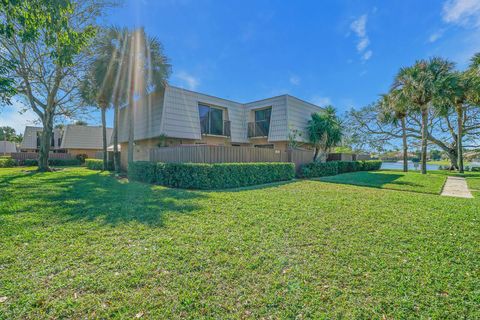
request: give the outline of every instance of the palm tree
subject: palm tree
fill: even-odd
[[[128,163],[133,162],[134,124],[134,110],[136,101],[135,96],[146,96],[152,93],[164,89],[171,71],[171,66],[168,62],[168,60],[164,54],[162,45],[157,38],[148,36],[143,28],[138,28],[128,33],[126,54],[128,59],[127,77],[125,77],[128,82],[126,85],[128,88],[128,139]]]
[[[104,29],[97,41],[95,48],[96,53],[99,57],[99,60],[103,61],[103,67],[105,67],[108,75],[109,82],[104,85],[112,86],[109,90],[110,94],[110,101],[113,106],[114,112],[113,129],[112,138],[114,157],[114,171],[120,172],[120,155],[118,149],[119,108],[126,95],[126,88],[125,84],[128,68],[128,50],[130,42],[129,39],[130,34],[127,28],[121,28],[113,26]]]
[[[428,60],[420,60],[410,67],[400,69],[394,80],[392,90],[397,90],[402,100],[409,102],[409,104],[416,107],[421,114],[421,130],[422,134],[421,145],[421,173],[426,175],[427,149],[428,125],[428,115],[433,99],[437,96],[443,80],[453,68],[453,63],[443,59],[435,57]]]
[[[382,95],[381,99],[379,103],[380,109],[380,120],[384,123],[389,123],[398,126],[398,121],[400,121],[402,132],[403,160],[403,172],[408,172],[408,148],[407,139],[406,124],[406,120],[408,109],[408,104],[402,98],[402,96],[398,90],[393,90],[388,94]]]
[[[90,105],[95,105],[101,110],[102,132],[103,170],[108,170],[107,145],[106,116],[106,110],[110,105],[113,87],[112,84],[111,74],[108,69],[108,62],[103,55],[95,55],[87,74],[81,85],[81,95],[84,102]],[[84,122],[76,121],[76,125],[87,124]]]
[[[340,120],[335,114],[335,110],[333,106],[327,106],[324,112],[314,113],[311,116],[311,120],[308,121],[307,129],[309,140],[315,147],[313,161],[317,161],[320,151],[327,153],[332,148],[340,144],[342,140],[342,128]]]
[[[456,136],[457,140],[458,168],[460,173],[464,173],[463,152],[463,132],[465,113],[466,108],[469,102],[469,98],[474,90],[474,78],[469,76],[469,72],[452,71],[443,83],[442,89],[437,98],[439,106],[442,112],[448,112],[452,105],[457,115],[457,131]]]

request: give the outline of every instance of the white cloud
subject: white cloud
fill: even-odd
[[[299,85],[301,80],[299,76],[293,75],[291,77],[290,75],[289,82],[293,85],[297,85],[295,86]]]
[[[328,97],[324,97],[319,95],[315,95],[309,100],[311,100],[313,104],[320,106],[326,106],[332,104],[332,102],[330,98]]]
[[[442,37],[443,35],[444,30],[442,29],[440,30],[439,30],[430,35],[429,39],[427,40],[432,43],[436,41]]]
[[[480,27],[480,0],[449,0],[444,3],[442,17],[444,22],[458,25],[476,27]]]
[[[21,113],[19,112],[24,110],[23,105],[17,101],[12,101],[14,105],[6,107],[0,111],[0,126],[9,126],[14,128],[17,133],[23,133],[25,129],[25,126],[38,124],[38,117],[33,111],[29,109]]]
[[[196,90],[199,84],[199,80],[197,78],[190,74],[184,71],[181,71],[177,73],[176,72],[175,77],[181,81],[182,85],[191,90]]]
[[[369,50],[365,52],[362,56],[362,60],[366,61],[370,59],[373,53],[371,50]]]
[[[358,37],[358,41],[356,47],[358,53],[360,54],[363,61],[366,61],[371,58],[372,54],[373,54],[372,50],[366,50],[370,44],[370,40],[368,36],[366,26],[367,28],[368,15],[364,14],[350,24],[350,28],[353,33]]]

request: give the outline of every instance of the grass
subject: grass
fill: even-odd
[[[21,168],[0,169],[0,298],[0,319],[81,318],[192,318],[384,318],[388,319],[423,318],[480,318],[480,255],[479,200],[442,197],[429,194],[402,192],[306,180],[247,189],[212,192],[185,191],[118,180],[106,174],[79,168],[72,168],[50,173],[24,173]]]
[[[364,172],[355,172],[342,174],[334,176],[323,177],[319,180],[326,182],[357,185],[377,188],[397,190],[419,192],[423,193],[440,194],[446,179],[446,175],[431,173],[423,175],[417,172],[411,172],[407,173],[396,171],[382,170],[384,171]]]

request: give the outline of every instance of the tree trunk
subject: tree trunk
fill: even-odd
[[[450,170],[456,170],[458,167],[457,163],[458,163],[457,149],[453,149],[448,152],[447,153],[448,156],[451,164],[450,166]]]
[[[107,139],[106,120],[106,106],[102,106],[101,109],[102,132],[103,144],[103,169],[104,171],[108,170],[108,163],[107,144]]]
[[[457,150],[458,158],[458,167],[459,173],[464,173],[463,152],[462,136],[463,134],[463,110],[461,106],[457,108],[457,124],[458,128],[457,141],[457,146],[458,152]]]
[[[404,117],[402,118],[401,119],[402,130],[402,134],[403,154],[403,172],[408,172],[408,148],[407,143],[406,126],[406,122]]]
[[[115,102],[114,107],[114,117],[113,132],[112,141],[113,139],[114,161],[114,169],[116,173],[120,172],[120,154],[118,151],[118,117],[119,109],[118,102]]]
[[[51,144],[51,140],[53,132],[53,113],[46,111],[42,119],[43,127],[42,133],[40,139],[40,144],[38,164],[38,171],[43,172],[50,171],[49,164],[48,164],[50,148]]]
[[[133,151],[134,137],[134,114],[133,110],[134,106],[133,92],[131,92],[129,96],[128,115],[128,163],[134,162],[133,161],[133,157],[134,149]]]
[[[428,125],[428,110],[425,106],[422,110],[422,124],[421,128],[422,132],[422,136],[421,155],[421,173],[426,175],[427,171],[426,167],[427,157],[427,145]]]
[[[315,147],[314,152],[313,162],[316,162],[318,157],[319,152],[319,148],[317,147]]]

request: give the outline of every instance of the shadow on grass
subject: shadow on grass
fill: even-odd
[[[402,174],[388,173],[380,173],[361,171],[363,172],[357,172],[341,174],[334,176],[330,176],[319,178],[318,180],[325,182],[366,186],[380,188],[387,184],[407,185],[412,186],[419,186],[418,184],[410,182],[400,181],[395,181],[403,176]]]
[[[194,191],[171,189],[139,183],[122,181],[110,176],[106,176],[99,173],[83,175],[73,173],[65,174],[54,174],[42,175],[33,173],[0,178],[0,185],[22,177],[30,179],[24,183],[16,183],[12,191],[6,191],[5,199],[11,197],[20,202],[19,207],[13,214],[19,212],[47,212],[65,221],[74,221],[79,220],[86,221],[100,219],[107,224],[116,225],[121,223],[138,222],[151,226],[162,226],[164,213],[174,213],[187,214],[200,208],[197,200],[207,196]]]

